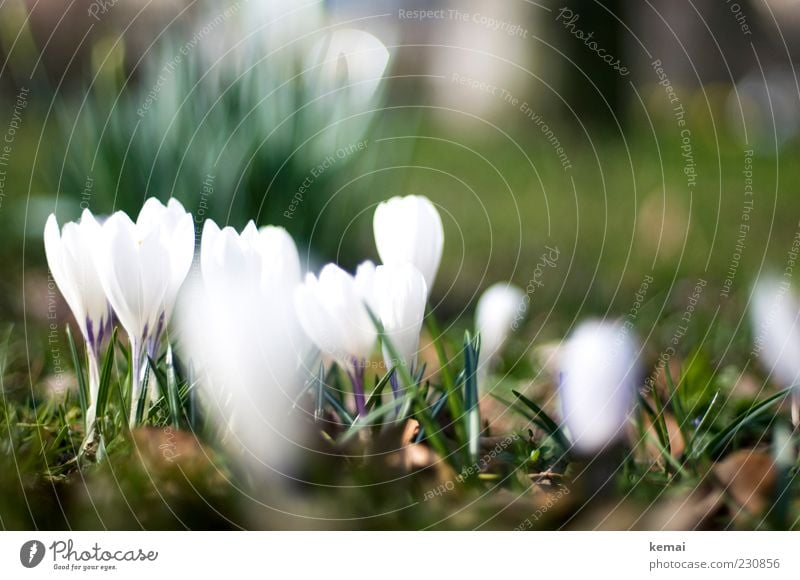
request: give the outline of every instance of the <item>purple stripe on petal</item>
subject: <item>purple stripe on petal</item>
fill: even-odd
[[[90,347],[94,350],[96,350],[96,344],[92,320],[88,316],[86,319],[86,323],[87,341]]]
[[[362,417],[366,415],[366,399],[364,387],[364,372],[365,370],[363,362],[352,358],[353,372],[349,373],[353,387],[353,391],[356,407],[357,414]]]

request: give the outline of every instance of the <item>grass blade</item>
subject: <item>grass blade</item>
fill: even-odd
[[[696,441],[701,434],[702,429],[710,415],[719,396],[719,391],[717,391],[711,401],[708,407],[696,427],[693,434],[687,442],[686,449],[686,457],[693,457],[693,449]]]
[[[518,401],[533,412],[533,415],[529,417],[559,444],[565,450],[571,449],[571,444],[559,426],[539,406],[516,390],[510,391],[516,396]]]
[[[144,365],[145,364],[142,382],[142,390],[137,402],[135,418],[135,424],[137,427],[142,425],[145,412],[145,408],[149,399],[149,385],[151,373],[155,367],[150,357],[145,357]],[[159,386],[163,393],[163,387]],[[155,380],[158,384],[158,379]]]
[[[409,392],[377,408],[363,417],[359,417],[350,427],[340,439],[340,443],[346,443],[362,429],[367,427],[374,423],[376,420],[393,413],[398,409],[407,404],[408,400],[414,398],[414,393]]]
[[[435,420],[438,415],[444,407],[447,401],[446,395],[442,395],[435,403],[431,408],[430,415],[431,420]],[[415,442],[420,442],[424,439],[425,431],[425,427],[421,427],[415,439]]]
[[[465,427],[467,438],[470,460],[476,461],[479,451],[480,427],[480,416],[478,402],[477,369],[481,338],[477,337],[473,340],[469,332],[466,332],[464,342],[464,370],[465,374],[464,389]]]
[[[675,414],[675,417],[684,442],[688,442],[690,438],[689,428],[690,420],[679,393],[678,388],[675,384],[668,364],[664,367],[667,385],[670,393],[670,397],[669,402]]]
[[[178,383],[175,368],[173,350],[169,343],[167,346],[165,362],[166,370],[166,376],[167,400],[173,427],[177,429],[180,425],[180,420],[182,413]]]
[[[672,456],[668,430],[664,417],[663,408],[660,403],[657,393],[654,393],[655,410],[651,407],[646,398],[640,394],[639,399],[642,407],[650,418],[651,425],[655,433],[655,437],[651,434],[642,421],[641,432],[645,434],[647,438],[653,439],[657,442],[657,446],[664,459],[664,469],[666,474],[669,475],[668,470],[672,462]]]
[[[733,437],[756,418],[764,414],[772,405],[788,396],[792,392],[793,386],[781,391],[761,402],[752,406],[737,417],[726,427],[712,439],[704,449],[709,451],[710,455],[714,457],[719,456]]]
[[[655,412],[651,418],[652,421],[658,432],[661,444],[667,452],[671,455],[671,445],[668,426],[667,427],[664,408],[657,392],[653,392],[653,399],[655,408]]]
[[[369,396],[366,403],[366,407],[368,411],[377,404],[386,385],[390,382],[391,378],[395,372],[394,367],[381,378]]]
[[[112,371],[114,364],[114,357],[116,345],[117,329],[116,327],[112,330],[112,335],[101,367],[100,382],[98,391],[97,408],[97,421],[100,423],[105,414],[109,398]]]
[[[324,396],[325,388],[325,371],[324,364],[320,363],[318,372],[314,379],[316,390],[315,397],[314,420],[315,423],[319,421],[322,416],[325,398]]]
[[[73,362],[73,366],[77,380],[78,386],[78,396],[84,424],[84,431],[88,431],[88,425],[86,424],[88,411],[91,399],[84,372],[73,336],[69,325],[67,323],[66,328],[66,334]]]
[[[425,439],[433,450],[442,458],[445,459],[450,457],[446,445],[442,436],[442,429],[436,423],[427,410],[425,402],[417,399],[414,406],[414,416],[419,421],[421,430],[425,430],[428,434]]]
[[[456,437],[459,441],[465,441],[466,435],[463,425],[460,420],[464,413],[463,407],[458,388],[461,381],[454,382],[450,369],[448,359],[442,342],[443,336],[436,320],[431,312],[426,318],[426,325],[430,333],[440,366],[439,372],[447,399],[447,404],[454,426]]]
[[[447,356],[442,340],[443,335],[439,327],[435,317],[431,311],[426,317],[425,322],[432,339],[434,348],[440,365],[440,375],[442,378],[442,383],[447,391],[454,389],[456,382],[454,382],[449,366],[449,362]]]
[[[354,418],[335,397],[331,394],[326,387],[324,390],[324,396],[327,401],[332,405],[339,416],[348,426],[352,426],[355,420]]]

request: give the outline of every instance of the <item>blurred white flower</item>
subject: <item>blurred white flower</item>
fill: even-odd
[[[479,365],[483,372],[487,372],[489,367],[499,356],[511,332],[515,330],[525,314],[526,309],[525,294],[521,289],[509,283],[496,283],[487,289],[479,299],[475,317],[476,331],[480,333],[481,341],[480,361]]]
[[[756,333],[755,340],[756,349],[765,366],[780,384],[786,387],[797,384],[800,376],[800,304],[788,285],[774,278],[769,278],[759,282],[755,288],[751,310],[751,320]]]
[[[315,69],[312,77],[316,93],[321,95],[339,90],[344,92],[340,102],[358,111],[367,106],[378,89],[389,60],[389,52],[382,42],[370,33],[361,30],[344,28],[334,31],[327,36],[318,40],[309,52],[306,64],[308,69]]]
[[[383,264],[388,265],[399,265],[409,263],[415,266],[423,275],[429,293],[432,288],[438,271],[444,244],[444,234],[441,218],[435,207],[427,197],[413,195],[404,197],[395,197],[379,204],[375,211],[373,221],[374,233],[377,250]]]
[[[389,61],[389,52],[381,41],[366,31],[345,28],[332,31],[316,41],[307,52],[304,59],[303,81],[307,105],[302,112],[309,125],[320,131],[308,146],[319,158],[339,149],[359,141],[366,130],[373,114],[383,77]]]
[[[94,423],[97,393],[99,386],[99,348],[111,332],[112,313],[91,255],[99,242],[100,226],[89,210],[84,210],[79,222],[67,222],[60,232],[55,215],[50,215],[44,228],[44,242],[46,257],[53,279],[71,310],[87,345],[89,376],[90,403],[86,419],[87,426],[90,430]]]
[[[322,270],[318,278],[311,273],[307,273],[305,282],[295,290],[295,304],[297,315],[306,334],[321,351],[339,361],[349,373],[353,383],[356,407],[359,414],[363,414],[366,402],[363,389],[363,364],[371,353],[377,337],[377,331],[367,309],[364,298],[357,286],[355,278],[334,264],[328,264]]]
[[[561,379],[559,389],[564,423],[568,429],[574,448],[585,455],[600,451],[620,437],[633,406],[639,375],[638,371],[636,343],[619,323],[589,321],[581,324],[567,341],[560,359],[561,369]]]
[[[202,279],[187,293],[180,309],[179,326],[186,355],[197,366],[200,376],[200,388],[214,420],[226,432],[228,442],[238,446],[249,464],[270,469],[258,469],[261,474],[279,472],[286,468],[294,456],[297,425],[288,414],[303,380],[303,369],[299,361],[308,343],[294,314],[293,293],[301,275],[297,250],[291,237],[281,228],[269,227],[258,230],[253,222],[248,223],[240,235],[231,227],[221,229],[210,219],[204,225],[200,255]]]
[[[262,262],[262,283],[266,285],[273,284],[279,284],[293,288],[301,282],[301,269],[298,251],[293,239],[285,229],[277,226],[267,226],[259,229],[258,233],[259,237],[258,249]]]
[[[152,202],[147,202],[135,224],[123,211],[117,212],[105,221],[101,227],[94,253],[95,264],[105,294],[130,341],[132,364],[131,375],[132,381],[131,420],[133,424],[142,393],[142,370],[147,350],[158,338],[166,323],[166,311],[172,308],[177,290],[188,272],[192,260],[185,257],[193,255],[194,239],[193,221],[190,214],[176,215],[182,209],[173,205],[173,209],[159,208]]]
[[[795,386],[792,409],[793,420],[796,425],[800,420],[800,410],[797,405],[800,401],[800,303],[789,284],[771,276],[758,282],[754,291],[753,301],[750,314],[755,334],[755,344],[754,348],[766,368],[779,384],[785,387]]]
[[[203,281],[206,291],[212,293],[218,300],[224,300],[225,295],[239,287],[245,288],[256,295],[262,276],[261,257],[257,250],[259,240],[257,228],[253,222],[249,222],[240,235],[231,226],[220,229],[213,220],[207,219],[204,224],[201,241],[200,262]]]

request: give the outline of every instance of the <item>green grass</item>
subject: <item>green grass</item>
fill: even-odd
[[[798,465],[779,464],[775,487],[758,493],[767,507],[756,513],[741,510],[735,487],[763,475],[741,470],[738,483],[719,483],[715,467],[742,449],[770,457],[776,431],[788,426],[787,412],[780,405],[788,393],[766,386],[755,398],[738,396],[720,385],[708,364],[700,371],[686,367],[649,392],[644,390],[624,446],[587,464],[573,455],[555,414],[543,408],[551,405],[552,381],[536,371],[536,361],[505,359],[490,380],[494,397],[508,405],[492,408],[483,405],[479,423],[469,420],[470,409],[476,410],[475,362],[480,344],[468,335],[462,342],[452,333],[441,338],[434,349],[445,364],[433,375],[423,370],[405,378],[411,386],[398,402],[382,396],[390,374],[375,373],[366,417],[354,418],[341,394],[350,389],[345,374],[335,365],[326,373],[322,365],[296,401],[294,413],[309,435],[308,451],[290,482],[265,484],[259,473],[246,469],[216,430],[205,423],[185,364],[168,353],[155,360],[151,370],[158,393],[141,426],[132,431],[128,425],[128,352],[120,339],[113,340],[103,360],[100,402],[102,449],[81,455],[83,405],[77,377],[69,376],[65,393],[48,392],[46,372],[25,389],[10,389],[19,360],[7,360],[3,366],[3,396],[0,411],[0,488],[6,491],[0,503],[0,520],[5,528],[254,528],[355,528],[514,529],[535,513],[534,528],[583,528],[590,520],[581,519],[590,490],[582,488],[581,477],[601,465],[615,473],[609,493],[599,505],[594,500],[587,505],[608,514],[611,527],[659,527],[666,517],[658,510],[693,493],[720,492],[722,498],[707,518],[691,523],[701,528],[798,528],[800,524],[800,491],[796,476]],[[682,451],[671,447],[667,416],[678,425]],[[715,385],[708,395],[697,399],[691,385],[699,381]],[[541,505],[558,490],[572,489],[543,514]],[[11,331],[3,353],[19,356],[16,333]],[[419,423],[411,438],[403,434],[409,419]],[[477,455],[469,452],[477,440],[482,444]]]

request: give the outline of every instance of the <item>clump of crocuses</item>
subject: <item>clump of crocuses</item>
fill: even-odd
[[[192,217],[177,200],[171,199],[165,207],[158,199],[152,198],[146,201],[135,223],[122,210],[101,221],[97,220],[88,209],[84,211],[79,222],[66,223],[60,233],[55,215],[48,218],[44,233],[45,251],[52,275],[74,316],[86,342],[89,372],[89,397],[86,423],[90,433],[94,426],[99,384],[99,360],[101,347],[111,333],[112,311],[128,335],[131,351],[131,423],[135,422],[143,392],[144,364],[148,355],[154,357],[174,307],[178,292],[191,266],[194,248],[194,229]]]

